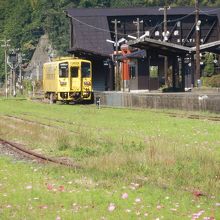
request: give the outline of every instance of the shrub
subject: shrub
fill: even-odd
[[[218,75],[214,75],[210,77],[202,77],[203,86],[208,87],[220,87],[220,74]]]
[[[212,53],[206,53],[205,58],[205,65],[204,72],[204,76],[212,76],[214,73],[214,57]]]

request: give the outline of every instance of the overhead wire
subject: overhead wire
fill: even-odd
[[[210,10],[204,11],[200,9],[199,12],[201,12],[201,13],[211,17],[215,17],[218,15],[214,14],[207,14],[210,12],[214,12],[220,10],[220,8],[214,8],[216,9],[212,9]]]
[[[112,31],[105,29],[97,27],[93,25],[91,25],[78,19],[74,17],[71,18],[76,21],[77,21],[77,22],[87,26],[94,29],[110,33],[115,34],[115,33],[116,32]],[[168,20],[167,22],[169,22],[169,23],[182,20],[187,17],[193,14],[196,11],[193,11],[193,12],[180,18],[172,20]],[[150,30],[151,30],[163,24],[165,22],[164,21],[160,22],[159,24],[157,24],[149,29]],[[126,36],[128,35],[123,33],[119,33],[117,34]],[[136,32],[132,33],[130,34],[136,34]]]
[[[105,29],[94,26],[84,22],[74,17],[71,18],[76,21],[77,21],[77,22],[87,26],[94,29],[106,32],[110,33],[115,34],[115,33],[116,32]],[[127,36],[127,34],[119,33],[117,34]],[[135,32],[136,33],[131,33],[133,34],[137,33]]]
[[[189,14],[186,15],[180,18],[175,19],[171,20],[167,20],[167,23],[170,23],[180,21],[194,14],[195,12],[195,10]]]
[[[170,23],[180,21],[190,16],[196,12],[194,11],[189,14],[185,15],[182,17],[175,19],[171,20],[167,20],[167,23]],[[158,24],[152,27],[147,31],[149,31],[157,27],[161,26],[164,22],[163,20],[162,22],[161,22]]]
[[[220,10],[220,8],[217,8],[213,9],[205,11],[199,10],[206,13]]]
[[[100,31],[107,32],[112,34],[116,34],[114,33],[116,32],[112,31],[102,28],[97,27],[93,25],[91,25],[78,19],[74,17],[72,17],[72,19],[83,25],[85,25],[89,27]],[[167,20],[167,23],[177,22],[182,20],[190,16],[195,13],[195,10],[190,13],[179,18],[171,20]],[[207,13],[215,11],[220,10],[220,8],[216,8],[218,9],[214,9],[205,11],[200,10],[200,12],[209,16],[217,16],[215,15],[210,15]],[[158,24],[157,24],[149,29],[147,30],[150,31],[155,28],[161,26],[164,22],[165,21],[163,21]],[[118,35],[123,36],[127,36],[127,34],[122,33],[118,33]],[[138,32],[133,32],[135,33],[129,33],[131,34],[135,34]]]
[[[97,27],[84,22],[74,17],[71,18],[81,24],[85,25],[91,28],[102,31],[112,33],[116,33],[113,31],[109,31],[109,30]]]

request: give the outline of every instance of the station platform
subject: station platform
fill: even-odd
[[[220,89],[210,90],[202,90],[196,89],[189,92],[171,93],[164,93],[156,91],[149,92],[149,91],[122,92],[110,91],[103,91],[105,92],[95,91],[94,94],[94,100],[100,100],[100,105],[103,106],[115,107],[136,108],[140,108],[163,109],[175,109],[191,111],[207,111],[211,112],[220,113]]]

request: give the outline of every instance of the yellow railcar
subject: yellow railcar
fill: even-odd
[[[92,100],[92,69],[91,62],[87,60],[80,59],[71,57],[63,57],[55,59],[51,62],[45,63],[43,66],[43,90],[46,98],[50,99],[51,102],[62,101],[67,102],[74,101],[74,102],[86,100]]]

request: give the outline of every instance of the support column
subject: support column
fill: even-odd
[[[124,59],[122,63],[122,75],[123,87],[123,91],[129,91],[129,79],[130,81],[129,72],[129,61],[128,59]]]
[[[9,79],[9,92],[10,96],[13,96],[13,71],[11,68]]]
[[[195,20],[196,30],[195,34],[196,40],[196,66],[194,78],[194,87],[197,84],[197,80],[200,79],[200,29],[201,21],[199,19],[199,0],[195,0]]]
[[[184,58],[182,55],[181,60],[181,64],[182,62],[181,69],[181,74],[182,82],[182,86],[181,86],[183,91],[185,91],[185,67]]]
[[[108,85],[108,89],[109,91],[113,91],[114,89],[114,63],[111,61],[109,61],[109,74]]]
[[[176,57],[174,55],[172,58],[172,85],[173,89],[176,89],[176,76],[177,70],[176,72],[177,67],[176,69],[177,65],[176,66],[177,62],[178,62]]]
[[[148,51],[146,51],[146,59],[147,63],[146,61],[147,65],[147,70],[146,68],[147,74],[147,88],[150,92],[150,55]]]
[[[192,88],[196,85],[194,84],[195,82],[194,78],[195,68],[194,56],[192,53],[191,58],[191,88]]]
[[[15,70],[13,70],[12,75],[13,89],[13,95],[15,98],[16,94],[16,79]]]

